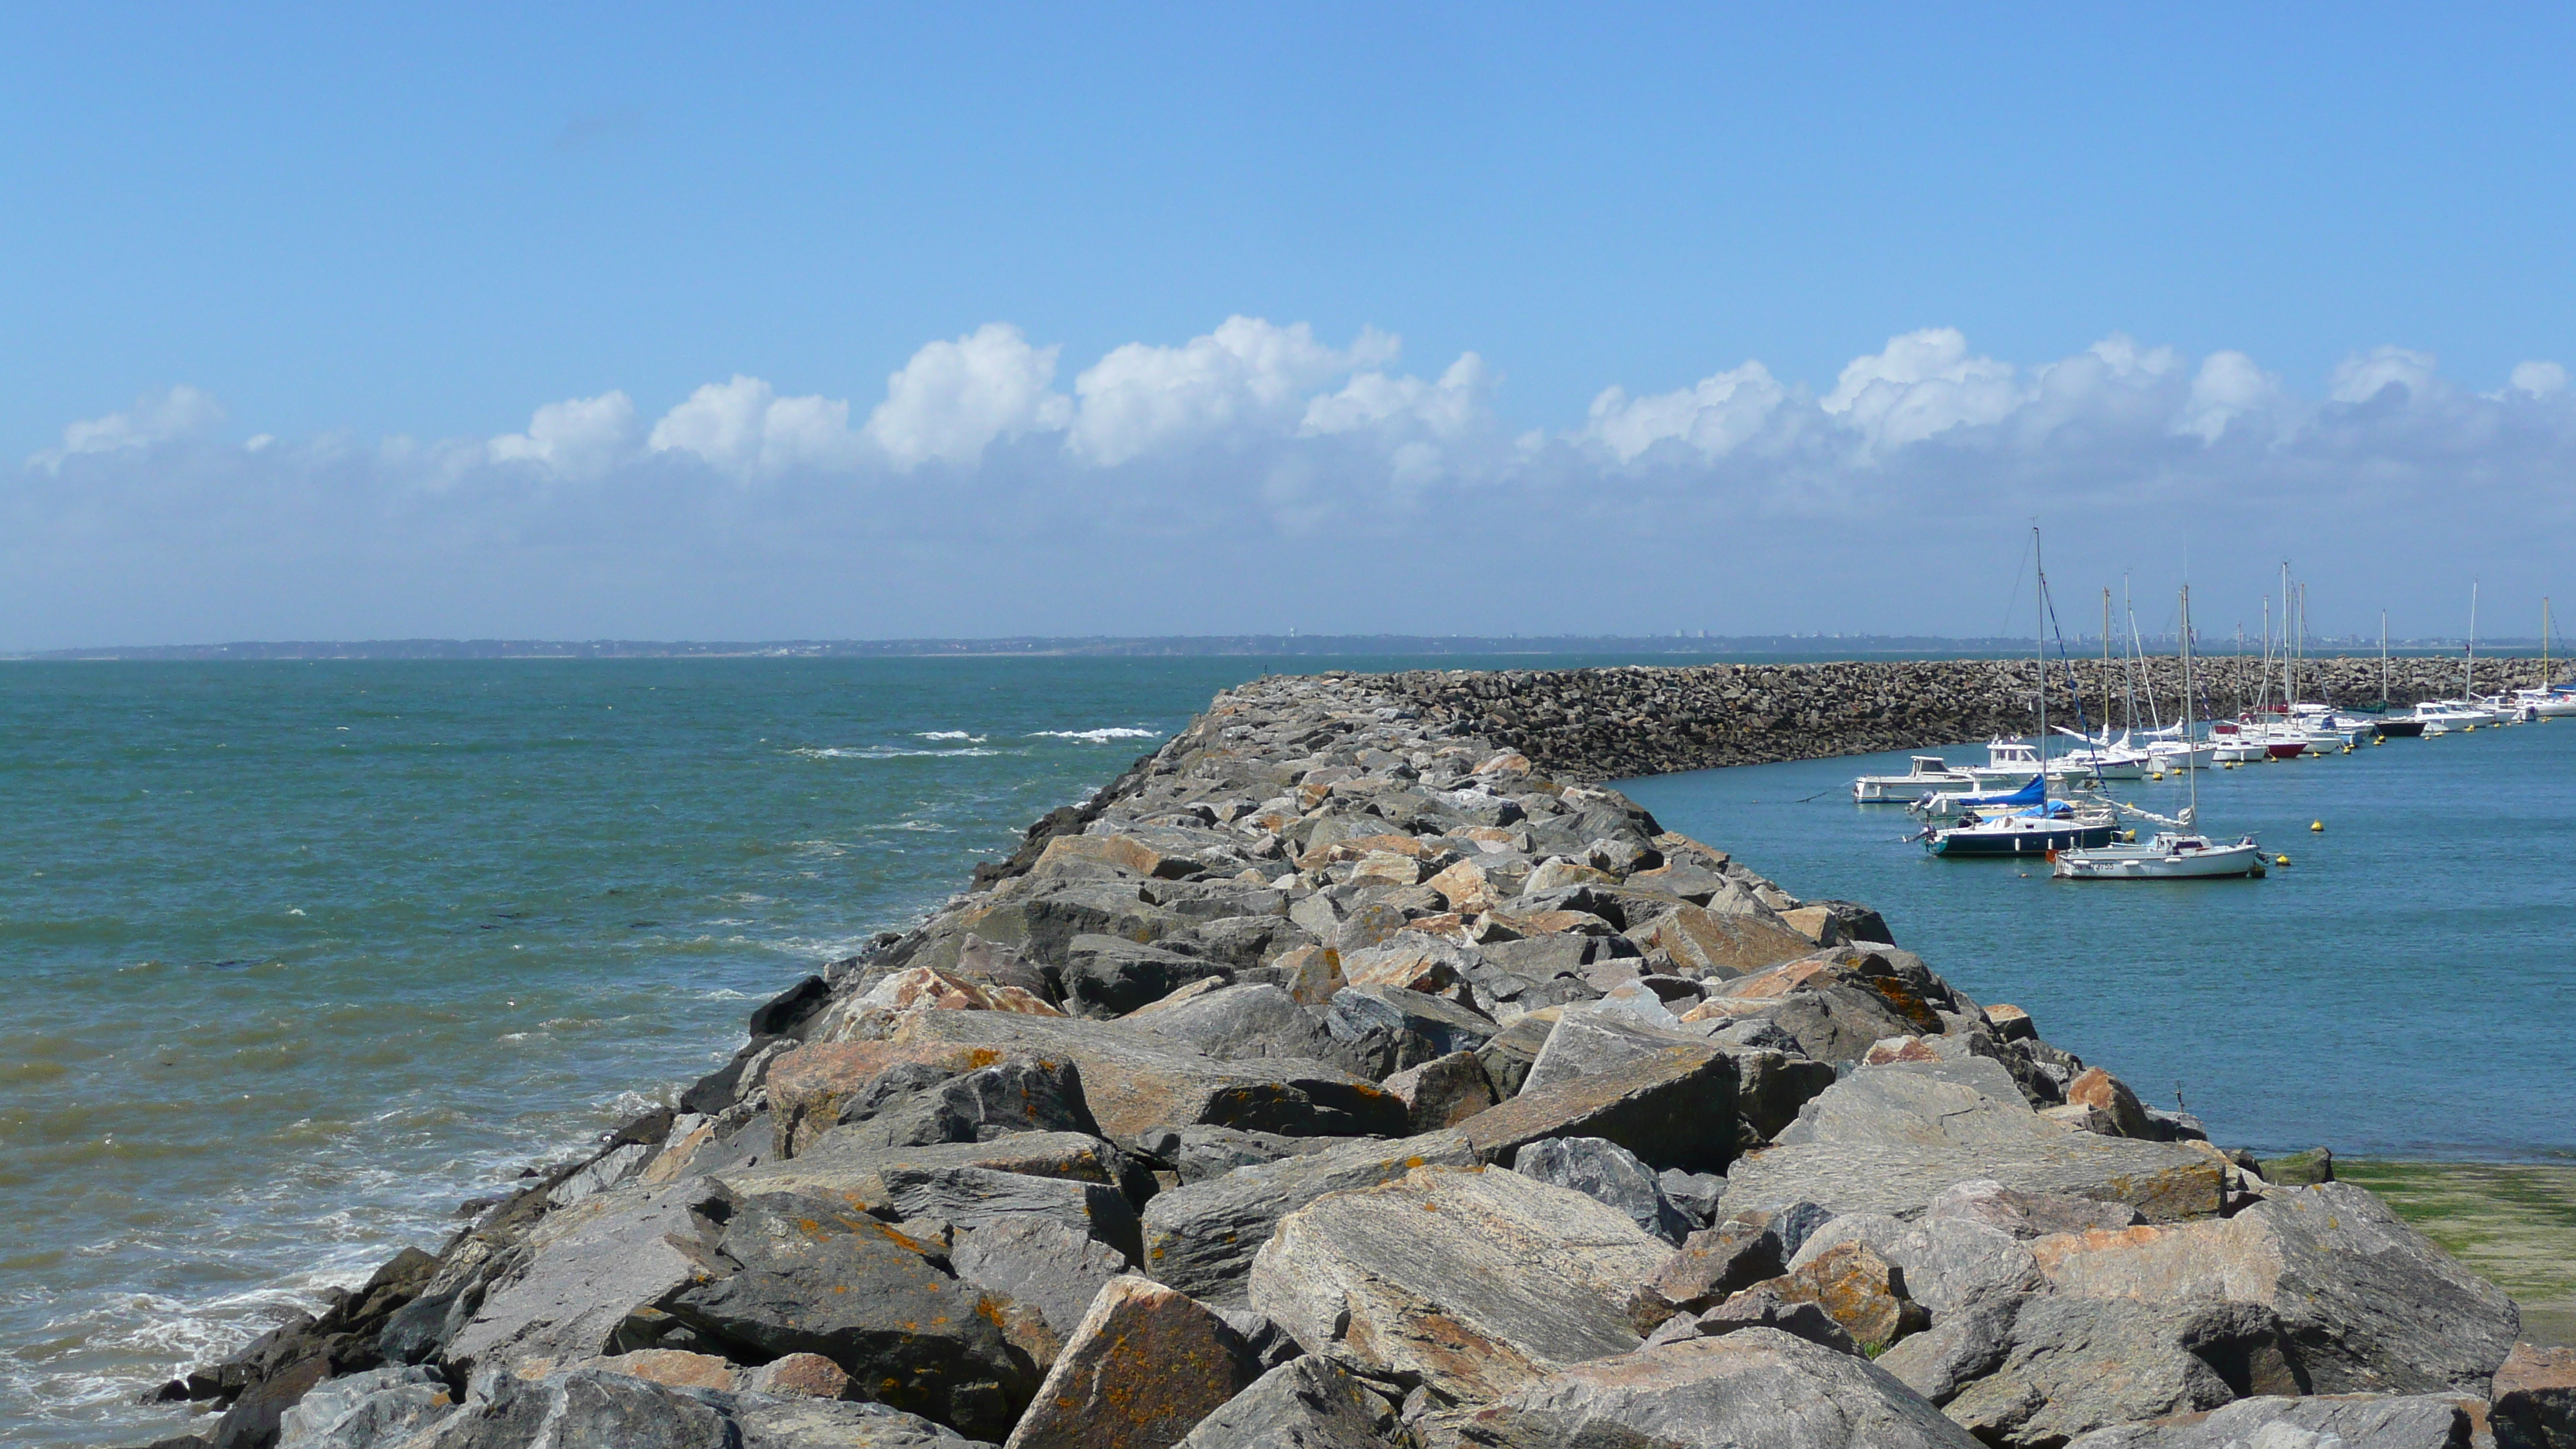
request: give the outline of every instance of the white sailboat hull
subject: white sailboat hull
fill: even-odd
[[[2205,837],[2158,836],[2148,844],[2107,846],[2087,850],[2059,851],[2053,864],[2055,878],[2079,880],[2170,880],[2262,877],[2266,872],[2261,848],[2250,838],[2228,846],[2212,845]]]

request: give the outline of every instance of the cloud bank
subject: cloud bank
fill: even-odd
[[[213,397],[184,385],[76,423],[0,482],[1,648],[241,637],[488,633],[706,637],[1278,630],[1462,631],[1871,629],[1990,633],[2008,612],[2011,562],[2035,519],[2086,583],[2127,567],[2253,591],[2284,555],[2333,587],[2347,626],[2406,591],[2463,592],[2469,576],[2542,593],[2571,542],[2576,405],[2563,364],[2534,359],[2484,394],[2446,380],[2430,355],[2391,345],[2347,358],[2312,398],[2233,350],[2194,358],[2115,335],[2057,361],[2022,366],[1979,354],[1955,328],[1910,331],[1851,361],[1822,393],[1751,359],[1660,390],[1606,386],[1570,430],[1515,430],[1496,409],[1502,374],[1471,352],[1426,375],[1402,370],[1400,339],[1371,329],[1337,347],[1308,328],[1239,315],[1181,343],[1127,343],[1062,380],[1059,349],[1002,322],[920,347],[870,400],[787,394],[758,376],[708,383],[651,417],[623,390],[536,405],[523,431],[461,440],[242,437]]]

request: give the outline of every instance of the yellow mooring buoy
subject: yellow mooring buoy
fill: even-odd
[[[2321,832],[2324,828],[2321,821],[2312,821],[2311,828],[2311,832]]]
[[[2285,853],[2274,857],[2274,863],[2279,866],[2288,867],[2291,863],[2290,859]]]

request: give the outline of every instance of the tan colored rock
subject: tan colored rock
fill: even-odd
[[[1687,903],[1661,917],[1642,930],[1631,929],[1630,936],[1649,951],[1661,951],[1682,974],[1723,979],[1742,977],[1813,952],[1815,943],[1769,914],[1720,913]]]
[[[1062,1016],[1056,1007],[1023,988],[996,985],[920,966],[890,975],[866,993],[854,999],[853,1006],[862,1011],[871,1008],[895,1012],[919,1010],[1000,1011],[1043,1016]]]
[[[791,1353],[757,1368],[741,1371],[736,1382],[743,1391],[834,1400],[854,1400],[862,1397],[852,1378],[830,1359],[814,1353]]]
[[[2037,1039],[2036,1025],[2028,1012],[2018,1006],[2002,1003],[1985,1005],[1984,1010],[1998,1037],[2004,1040]]]
[[[637,1351],[593,1359],[583,1366],[599,1368],[670,1387],[730,1390],[733,1386],[734,1366],[720,1356],[686,1351],[657,1349]]]
[[[1343,955],[1342,969],[1348,985],[1396,988],[1438,994],[1458,985],[1460,979],[1454,963],[1459,942],[1415,934],[1408,926],[1380,943]]]
[[[1139,840],[1122,834],[1096,835],[1085,834],[1054,837],[1033,868],[1033,874],[1052,873],[1051,869],[1071,865],[1106,866],[1141,876],[1177,879],[1198,872],[1199,862],[1168,856]]]
[[[1327,946],[1297,947],[1280,955],[1271,965],[1283,973],[1280,985],[1300,1005],[1317,1006],[1328,1004],[1333,995],[1348,984],[1342,973],[1339,951]]]
[[[2491,1421],[2498,1449],[2567,1449],[2576,1443],[2576,1349],[2517,1343],[2495,1376],[2491,1386]]]
[[[809,1044],[785,1053],[772,1064],[767,1082],[770,1099],[773,1149],[779,1156],[793,1156],[834,1125],[841,1106],[890,1068],[903,1065],[927,1066],[957,1074],[993,1065],[1011,1053],[999,1048],[934,1042],[906,1044],[878,1041]]]
[[[1178,1291],[1136,1276],[1120,1276],[1103,1287],[1065,1345],[1007,1443],[1007,1449],[1166,1449],[1260,1375],[1260,1369],[1241,1337],[1218,1316]]]
[[[1532,762],[1524,755],[1514,751],[1505,750],[1488,757],[1477,766],[1473,773],[1484,775],[1528,775],[1533,769]]]
[[[1844,937],[1831,910],[1821,906],[1806,906],[1780,913],[1782,922],[1814,945],[1838,945]]]
[[[1453,912],[1469,915],[1483,914],[1500,902],[1481,865],[1471,859],[1455,862],[1423,882],[1439,894]]]
[[[1829,1249],[1768,1284],[1785,1302],[1814,1302],[1866,1350],[1882,1349],[1929,1325],[1929,1314],[1904,1293],[1902,1271],[1862,1242],[1845,1242]]]
[[[1485,919],[1522,937],[1562,934],[1609,936],[1619,933],[1608,920],[1594,913],[1568,910],[1546,910],[1523,913],[1491,911]]]
[[[1590,866],[1561,858],[1548,860],[1531,871],[1523,887],[1524,894],[1535,894],[1582,884],[1613,886],[1620,884],[1619,878]]]
[[[2067,1089],[2067,1105],[2093,1109],[2108,1116],[2118,1136],[2145,1139],[2154,1135],[2142,1105],[2131,1089],[2102,1068],[2094,1067],[2077,1076]]]
[[[1409,856],[1387,851],[1374,851],[1360,857],[1353,865],[1350,881],[1352,885],[1381,885],[1412,886],[1422,881],[1422,866],[1420,861]]]

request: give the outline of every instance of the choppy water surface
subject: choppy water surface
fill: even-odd
[[[1226,686],[1282,666],[1280,660],[1012,660],[0,665],[0,1181],[13,1229],[0,1251],[0,1438],[12,1443],[133,1444],[170,1431],[173,1415],[132,1405],[133,1392],[250,1336],[407,1243],[435,1246],[456,1207],[721,1059],[755,1000],[941,899],[1045,809],[1086,796]],[[2530,1156],[2576,1148],[2567,1021],[2571,722],[2211,776],[2205,811],[2219,828],[2258,827],[2299,862],[2269,882],[2189,888],[2060,885],[1895,846],[1904,817],[1826,797],[1867,762],[1839,761],[1671,777],[1627,786],[1673,825],[1735,850],[1800,893],[1860,897],[1885,908],[1903,939],[1981,998],[2019,1001],[2059,1040],[2167,1101],[2174,1077],[2221,1136],[2268,1145]],[[1543,661],[1295,660],[1298,670]]]
[[[2009,1001],[2033,1012],[2046,1038],[2123,1077],[2152,1105],[2171,1107],[2177,1091],[2220,1140],[2275,1151],[2324,1143],[2344,1153],[2431,1157],[2562,1158],[2576,1154],[2576,832],[2576,721],[2563,720],[2361,748],[2348,755],[2201,772],[2201,820],[2212,837],[2251,833],[2293,863],[2260,881],[2057,882],[2042,863],[1937,859],[1898,838],[1916,827],[1900,806],[1852,804],[1847,783],[1861,773],[1904,773],[1905,754],[1696,772],[1620,784],[1667,825],[1733,850],[1795,894],[1859,899],[1883,910],[1898,941],[1982,1002]],[[2179,779],[2114,786],[2115,797],[2172,816],[2185,800]],[[1959,748],[1949,758],[1982,762],[1983,749]]]

